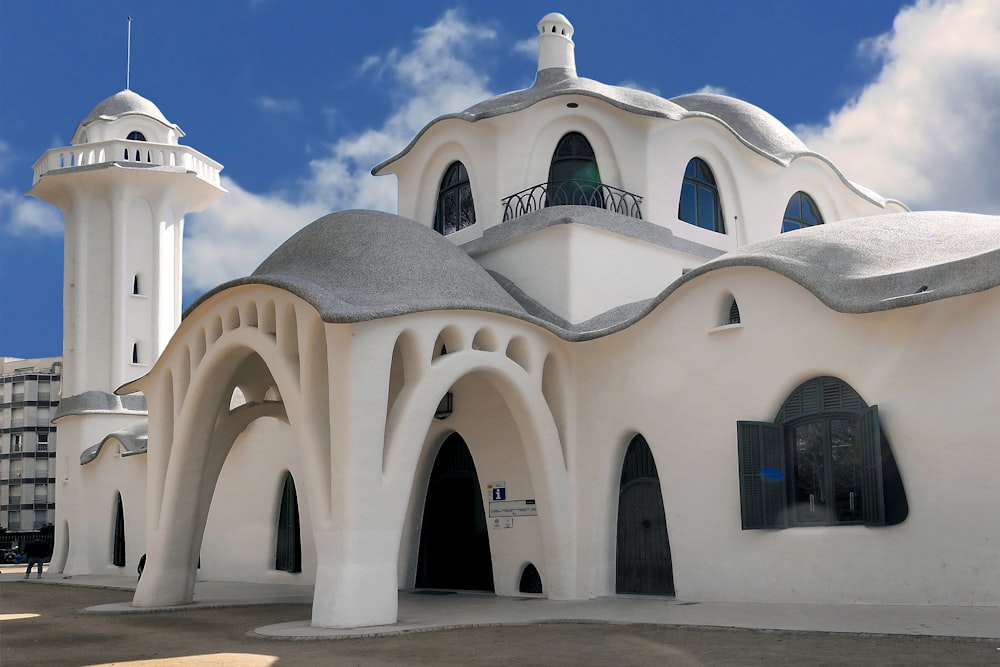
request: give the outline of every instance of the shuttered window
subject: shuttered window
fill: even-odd
[[[747,529],[776,528],[791,526],[863,524],[871,526],[892,525],[903,521],[909,511],[904,488],[890,448],[881,430],[877,406],[868,407],[850,386],[834,377],[819,377],[806,382],[790,395],[773,422],[740,421],[737,425],[742,528]]]

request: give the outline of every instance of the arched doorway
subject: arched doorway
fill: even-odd
[[[456,433],[447,438],[438,453],[431,474],[424,508],[415,585],[419,588],[434,588],[494,591],[493,571],[487,527],[479,481],[471,454],[461,436]]]
[[[642,435],[636,435],[630,443],[623,462],[618,505],[616,561],[616,592],[623,593],[658,595],[675,595],[670,548],[662,496],[656,467],[649,447]]]
[[[126,566],[126,555],[125,526],[123,501],[120,493],[117,493],[116,505],[112,552],[112,565],[122,567]]]
[[[604,199],[600,173],[595,155],[591,145],[584,135],[578,132],[569,132],[561,138],[553,154],[548,175],[546,206],[571,205],[590,206],[604,208]]]

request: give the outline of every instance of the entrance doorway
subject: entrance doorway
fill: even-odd
[[[617,525],[616,592],[623,593],[658,595],[675,595],[670,549],[664,509],[658,475],[649,446],[641,435],[637,435],[630,443],[624,459],[620,484]]]
[[[430,479],[424,508],[415,585],[419,588],[432,588],[494,591],[492,564],[487,526],[480,485],[471,454],[461,436],[452,433],[443,444],[435,460]]]

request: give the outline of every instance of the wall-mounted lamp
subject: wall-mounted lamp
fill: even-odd
[[[439,419],[445,419],[451,415],[453,411],[453,393],[448,390],[442,398],[435,412],[434,418]]]

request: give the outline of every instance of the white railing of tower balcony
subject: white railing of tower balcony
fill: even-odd
[[[215,185],[220,185],[220,165],[190,147],[138,141],[118,140],[111,140],[53,149],[46,152],[34,165],[34,184],[46,173],[54,170],[116,162],[121,163],[137,163],[158,166],[180,167],[194,172],[201,178]]]
[[[564,205],[576,205],[600,208],[638,219],[642,219],[641,209],[642,197],[638,195],[594,181],[571,180],[551,181],[533,186],[500,200],[504,210],[503,221],[511,220],[536,210],[551,206]]]

